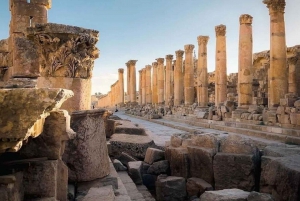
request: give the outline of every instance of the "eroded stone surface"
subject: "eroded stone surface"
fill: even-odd
[[[207,191],[203,194],[201,195],[200,200],[201,201],[247,201],[247,200],[249,193],[242,190],[236,189],[223,189],[225,190],[213,191]]]

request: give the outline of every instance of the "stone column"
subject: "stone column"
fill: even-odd
[[[129,82],[130,86],[130,102],[134,104],[135,102],[136,104],[136,67],[135,67],[137,60],[130,60],[128,61],[130,68],[130,84]]]
[[[164,58],[158,58],[157,60],[156,58],[158,65],[158,104],[162,105],[163,103],[164,105]]]
[[[130,66],[129,62],[126,63],[127,69],[127,97],[126,95],[127,102],[128,104],[131,100],[130,99]]]
[[[183,75],[182,67],[183,65],[183,57],[184,51],[182,50],[178,50],[174,53],[176,53],[176,64],[174,70],[174,105],[177,106],[182,104],[183,102],[184,104],[184,92]]]
[[[144,70],[139,70],[139,99],[138,104],[141,105],[142,105],[142,82],[143,82],[142,80],[143,76],[142,78],[143,74],[142,75],[143,71]]]
[[[145,105],[146,103],[146,68],[143,68],[142,71],[142,105]]]
[[[157,104],[158,102],[158,97],[157,82],[157,74],[158,76],[157,72],[158,68],[157,70],[158,63],[157,62],[153,62],[152,65],[153,69],[152,67],[153,71],[152,78],[152,102],[153,104]]]
[[[124,102],[124,70],[125,69],[121,68],[119,70],[118,68],[119,86],[119,105],[122,106],[123,106]]]
[[[70,26],[57,24],[48,23],[46,24],[41,24],[37,27],[31,27],[27,29],[27,37],[34,42],[34,44],[39,56],[39,70],[40,75],[37,80],[37,88],[59,88],[70,89],[76,94],[62,105],[62,109],[66,109],[70,113],[79,110],[86,110],[91,108],[91,81],[94,64],[94,60],[99,57],[99,52],[96,46],[99,34],[97,31]]]
[[[269,10],[270,18],[270,66],[269,73],[268,78],[269,76],[269,89],[268,93],[269,95],[268,99],[269,103],[269,108],[273,108],[279,106],[280,102],[280,99],[284,97],[288,92],[288,77],[286,65],[287,63],[286,46],[285,29],[284,14],[285,4],[286,6],[285,0],[264,0],[263,3],[266,4]]]
[[[198,85],[197,90],[197,94],[198,106],[203,107],[207,107],[208,105],[208,81],[207,62],[207,45],[209,38],[208,36],[198,36],[197,41],[198,39],[198,58],[197,77],[197,81]]]
[[[227,97],[227,70],[226,49],[226,26],[224,25],[220,25],[215,27],[216,35],[216,59],[215,88],[215,105],[218,106],[220,102],[221,103],[226,101]]]
[[[171,99],[171,95],[172,96],[174,95],[170,92],[172,92],[171,79],[172,69],[172,65],[173,55],[166,55],[166,72],[165,83],[166,87],[165,96],[165,103],[168,104]]]
[[[184,82],[184,101],[185,105],[191,105],[193,104],[195,100],[194,95],[194,72],[193,59],[193,55],[194,45],[190,44],[184,46],[185,50],[185,63]]]
[[[152,98],[151,83],[151,72],[152,66],[150,65],[146,65],[146,104],[152,104]]]
[[[240,16],[240,24],[239,47],[239,59],[238,82],[238,105],[239,109],[247,109],[250,107],[248,106],[252,104],[252,95],[253,71],[253,67],[252,56],[253,52],[252,29],[252,21],[253,17],[247,14],[245,14]]]
[[[298,92],[297,81],[297,74],[296,65],[298,61],[298,56],[295,56],[288,59],[288,70],[289,68],[288,77],[288,93],[295,94],[293,95],[298,95],[297,90]]]

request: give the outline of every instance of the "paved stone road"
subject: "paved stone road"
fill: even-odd
[[[134,123],[139,124],[141,128],[142,127],[148,131],[149,137],[153,139],[155,143],[156,144],[160,146],[164,146],[166,141],[169,141],[171,136],[174,134],[181,133],[188,133],[185,131],[180,130],[165,126],[155,123],[140,119],[129,116],[124,113],[124,111],[122,111],[118,110],[120,111],[113,114],[116,115],[123,119],[127,119]]]

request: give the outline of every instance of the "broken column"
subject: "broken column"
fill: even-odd
[[[158,58],[157,60],[156,58],[158,65],[158,104],[162,105],[163,103],[164,105],[164,58]]]
[[[221,103],[226,101],[227,97],[227,73],[226,46],[226,26],[224,25],[220,25],[215,27],[216,35],[216,68],[215,72],[216,76],[215,83],[215,106],[217,106]]]
[[[184,81],[184,104],[187,105],[191,105],[193,104],[195,100],[194,95],[194,73],[193,56],[192,54],[194,49],[194,45],[190,44],[184,46],[185,50],[185,62]]]
[[[125,69],[121,68],[117,70],[119,71],[118,72],[119,80],[118,78],[119,84],[119,93],[118,91],[119,95],[119,105],[122,106],[123,106],[124,102],[124,70]]]
[[[208,36],[198,36],[198,58],[197,77],[197,83],[198,85],[197,90],[197,94],[198,106],[203,107],[207,107],[208,105],[208,83],[207,64],[207,45],[209,38]]]
[[[166,88],[165,97],[166,105],[167,103],[168,105],[171,100],[173,96],[172,91],[171,74],[172,76],[172,65],[173,55],[166,55],[166,69],[165,86],[166,84],[165,88]]]
[[[184,93],[183,76],[182,66],[183,64],[183,57],[184,51],[182,50],[178,50],[174,53],[176,53],[176,64],[174,70],[174,105],[177,106],[182,104],[183,102],[184,104]]]
[[[99,35],[98,31],[71,26],[49,23],[47,24],[39,24],[34,27],[31,27],[27,29],[28,38],[35,43],[38,52],[41,56],[39,62],[40,76],[37,81],[37,87],[41,88],[45,87],[50,88],[63,88],[72,90],[75,94],[74,97],[65,102],[62,106],[62,109],[65,109],[71,112],[79,110],[83,110],[90,109],[91,105],[91,82],[92,72],[94,65],[94,60],[99,57],[99,52],[96,46]]]
[[[284,15],[285,5],[286,5],[285,0],[264,0],[263,3],[266,4],[269,10],[270,18],[270,67],[268,75],[269,81],[269,89],[268,93],[269,95],[268,100],[269,102],[268,107],[271,108],[278,107],[280,103],[280,99],[284,98],[284,97],[288,92],[288,76],[286,67],[287,63],[285,29]]]
[[[245,14],[240,16],[240,24],[239,47],[239,60],[238,83],[238,105],[240,109],[247,109],[250,107],[248,106],[252,104],[252,92],[253,94],[252,87],[253,80],[252,59],[253,50],[252,31],[252,21],[253,17],[247,14]]]
[[[137,60],[130,60],[129,59],[128,64],[130,67],[130,78],[129,82],[130,94],[129,93],[130,97],[130,102],[133,104],[137,103],[136,102],[136,67],[135,67]]]
[[[151,70],[152,66],[150,65],[146,65],[146,104],[152,104],[152,98],[151,83]]]
[[[157,104],[158,102],[158,93],[157,86],[158,88],[157,84],[158,84],[157,80],[158,72],[157,74],[158,69],[157,68],[158,64],[157,62],[153,62],[152,65],[153,69],[152,80],[152,102],[153,104]]]

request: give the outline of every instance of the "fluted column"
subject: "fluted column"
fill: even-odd
[[[185,105],[191,105],[193,104],[195,100],[194,93],[194,72],[193,59],[193,55],[194,45],[190,44],[184,46],[185,50],[185,63],[184,82],[184,101]]]
[[[142,71],[142,105],[145,105],[146,103],[146,68],[143,68]]]
[[[160,58],[156,59],[158,64],[158,104],[164,104],[164,58]]]
[[[130,66],[130,102],[132,103],[136,103],[136,67],[135,67],[137,60],[132,60],[128,61],[128,62]]]
[[[177,106],[182,104],[183,102],[184,104],[184,92],[183,75],[183,69],[182,71],[183,63],[183,57],[184,51],[182,50],[178,50],[174,53],[176,53],[176,64],[174,70],[174,105]]]
[[[122,106],[124,103],[124,70],[125,69],[121,68],[119,69],[118,70],[119,89],[119,104]]]
[[[132,101],[130,99],[130,66],[129,62],[126,63],[127,69],[127,97],[126,95],[127,102],[128,102]]]
[[[151,72],[152,66],[150,65],[146,65],[146,104],[152,104],[152,98],[151,83]]]
[[[239,59],[238,82],[238,105],[240,109],[248,109],[250,104],[252,104],[252,93],[253,73],[253,69],[252,56],[253,52],[252,29],[252,21],[253,17],[247,14],[245,14],[240,16],[240,24],[239,47]]]
[[[266,4],[269,10],[270,18],[270,62],[269,77],[268,75],[269,81],[269,92],[268,90],[269,98],[268,96],[269,104],[269,108],[273,108],[279,106],[280,103],[280,99],[284,97],[288,92],[288,77],[286,65],[287,61],[286,48],[285,27],[284,16],[285,4],[286,6],[285,0],[264,0],[263,3]]]
[[[142,84],[143,80],[142,82],[143,76],[142,78],[143,74],[142,75],[143,71],[144,70],[140,70],[138,71],[139,73],[139,95],[138,104],[141,105],[142,105]]]
[[[197,84],[198,82],[197,90],[197,94],[198,106],[203,107],[207,107],[208,105],[208,81],[207,62],[207,45],[209,38],[208,36],[199,36],[197,37],[198,43],[198,59],[197,78]]]
[[[158,97],[157,82],[157,70],[158,70],[157,68],[158,64],[157,62],[153,62],[152,65],[153,72],[152,77],[152,102],[153,104],[157,104],[158,102]]]
[[[216,35],[216,68],[215,73],[216,71],[215,88],[215,105],[218,106],[220,102],[221,103],[226,101],[227,97],[227,69],[226,48],[226,26],[224,25],[220,25],[215,27]]]
[[[166,75],[165,80],[166,88],[165,95],[166,93],[165,98],[165,103],[168,104],[172,95],[171,92],[171,77],[172,65],[173,55],[166,55]]]

